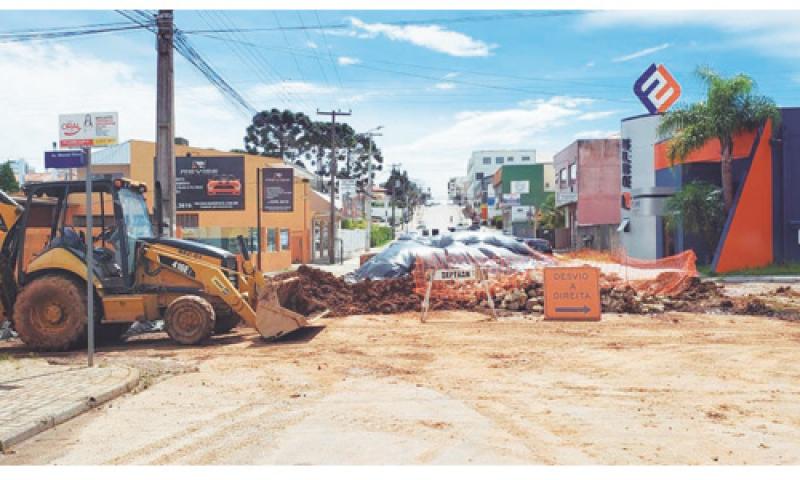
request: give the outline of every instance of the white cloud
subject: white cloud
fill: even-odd
[[[313,41],[309,40],[306,43],[307,48],[316,49],[318,48],[318,45]]]
[[[590,121],[609,117],[619,113],[619,112],[615,110],[613,111],[602,111],[588,112],[580,115],[576,118],[579,120]]]
[[[573,137],[575,139],[597,139],[616,138],[620,138],[620,132],[617,130],[590,130],[584,131],[576,132]]]
[[[458,72],[449,72],[443,76],[443,79],[450,79],[458,77],[462,73]]]
[[[357,18],[350,18],[351,23],[354,27],[368,37],[376,37],[382,35],[391,40],[406,42],[425,48],[457,57],[487,57],[497,45],[491,45],[462,33],[446,29],[438,25],[410,25],[400,26],[378,23],[366,23]]]
[[[616,63],[625,62],[638,58],[649,55],[656,52],[664,50],[670,47],[672,45],[669,43],[663,43],[663,44],[656,46],[642,49],[632,53],[614,58],[612,61]]]
[[[586,69],[587,68],[592,68],[597,64],[593,61],[590,61],[585,64]]]
[[[344,66],[353,65],[361,63],[359,59],[351,57],[345,56],[339,56],[337,59],[337,63],[340,65]]]
[[[248,95],[258,102],[259,99],[270,98],[280,95],[313,94],[327,94],[336,91],[336,88],[327,86],[320,85],[308,82],[296,81],[285,81],[269,84],[260,84],[248,89]]]
[[[4,107],[5,115],[0,116],[0,129],[3,133],[3,140],[0,144],[0,159],[23,157],[38,168],[43,168],[42,151],[51,148],[51,142],[57,139],[57,118],[60,113],[91,111],[115,111],[119,113],[121,142],[132,138],[153,140],[155,129],[155,85],[140,80],[134,67],[120,61],[105,61],[83,52],[60,44],[41,44],[0,44],[0,70],[3,76],[3,87],[0,91],[0,102]],[[192,87],[178,85],[176,89],[176,134],[189,139],[192,144],[223,149],[241,148],[241,138],[248,121],[247,116],[235,109],[211,86]]]
[[[679,11],[600,11],[588,13],[582,16],[579,27],[584,29],[615,28],[619,27],[645,29],[662,29],[666,27],[697,27],[719,31],[729,34],[727,38],[723,37],[714,39],[716,45],[740,48],[750,48],[766,55],[793,58],[800,58],[800,36],[797,32],[797,26],[800,22],[800,11],[793,10],[787,11]]]
[[[442,82],[434,84],[434,88],[441,90],[451,90],[456,88],[456,84],[451,82]]]

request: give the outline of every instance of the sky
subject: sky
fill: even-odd
[[[546,162],[576,138],[599,138],[618,135],[622,118],[647,113],[632,92],[633,81],[652,63],[663,64],[683,87],[679,104],[697,101],[705,91],[693,72],[704,64],[726,75],[744,72],[754,77],[759,92],[773,98],[780,106],[800,106],[800,12],[596,11],[265,11],[179,10],[174,21],[205,60],[255,109],[288,108],[318,118],[316,110],[349,109],[353,115],[344,119],[360,132],[383,125],[382,136],[377,139],[388,165],[398,163],[440,198],[445,195],[447,178],[464,174],[471,150],[535,148],[538,162]],[[96,111],[119,111],[120,139],[155,139],[155,38],[149,31],[135,30],[65,39],[21,43],[4,41],[3,32],[128,21],[118,13],[107,11],[0,11],[0,106],[0,160],[24,158],[41,171],[45,152],[57,138],[57,114]],[[213,87],[190,63],[175,54],[176,135],[187,138],[192,146],[222,149],[242,148],[242,135],[253,116]]]

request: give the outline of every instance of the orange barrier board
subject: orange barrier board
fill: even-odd
[[[601,306],[599,276],[599,269],[594,267],[545,267],[544,272],[544,308],[546,320],[587,320],[598,321],[601,317]]]

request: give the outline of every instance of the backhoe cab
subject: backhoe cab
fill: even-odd
[[[95,322],[99,339],[118,338],[134,321],[163,319],[168,335],[181,344],[199,344],[215,333],[225,333],[242,321],[255,328],[266,338],[276,338],[308,324],[308,318],[281,306],[298,286],[292,281],[272,282],[252,265],[243,237],[238,237],[241,259],[229,251],[196,242],[159,236],[151,222],[144,197],[146,185],[125,179],[93,180],[93,232],[86,232],[85,181],[50,182],[25,185],[26,203],[24,208],[5,194],[0,195],[0,289],[2,293],[0,320],[8,317],[22,340],[32,348],[42,350],[66,350],[85,343],[87,322],[86,293],[86,235],[91,235],[94,246],[94,274]],[[49,219],[33,206],[44,201],[48,205]]]

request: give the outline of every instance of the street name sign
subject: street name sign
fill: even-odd
[[[45,168],[50,168],[63,169],[84,167],[86,164],[86,156],[83,150],[67,150],[63,151],[51,151],[45,152]]]
[[[581,320],[598,321],[601,317],[601,305],[599,281],[599,270],[594,267],[545,267],[544,272],[545,320]]]

